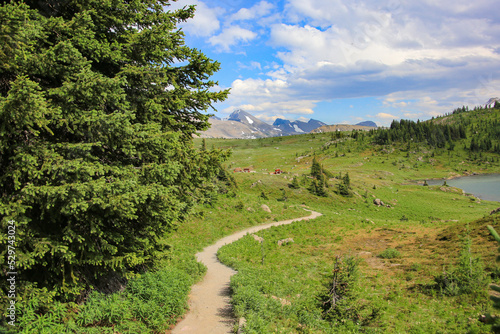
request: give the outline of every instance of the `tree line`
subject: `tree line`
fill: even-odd
[[[465,148],[471,152],[493,152],[500,153],[500,124],[498,118],[499,109],[495,108],[483,109],[477,108],[470,110],[464,107],[456,110],[450,115],[440,118],[434,118],[428,121],[397,120],[393,120],[389,128],[383,129],[371,130],[371,134],[374,142],[381,145],[386,145],[394,143],[408,143],[409,147],[413,143],[423,143],[433,148],[446,148],[453,150],[457,143],[463,141],[465,144]]]

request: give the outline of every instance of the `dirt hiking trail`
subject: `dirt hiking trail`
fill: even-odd
[[[275,226],[289,224],[297,221],[313,219],[321,216],[321,213],[308,210],[312,213],[309,216],[251,227],[221,239],[214,244],[205,248],[202,252],[196,254],[197,260],[206,265],[207,271],[203,280],[193,286],[190,294],[189,305],[189,310],[185,318],[178,323],[171,333],[174,334],[223,334],[234,333],[235,320],[230,302],[230,277],[236,273],[236,271],[224,265],[218,260],[216,255],[218,250],[223,246],[231,243],[243,237],[247,234],[252,233]]]

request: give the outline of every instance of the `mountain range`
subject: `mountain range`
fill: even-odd
[[[272,125],[262,121],[244,110],[239,109],[231,113],[227,119],[223,119],[213,116],[209,119],[211,126],[207,131],[200,133],[200,137],[205,138],[241,138],[248,139],[268,137],[294,135],[308,133],[319,128],[327,126],[327,124],[317,120],[311,119],[307,122],[297,120],[293,121],[277,118]],[[378,126],[375,123],[368,121],[366,125],[375,127]],[[365,125],[360,123],[359,125]]]

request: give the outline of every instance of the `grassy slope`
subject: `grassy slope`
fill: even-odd
[[[250,236],[221,250],[221,259],[241,270],[233,285],[241,287],[235,294],[237,313],[250,319],[248,329],[283,332],[336,332],[320,320],[315,297],[323,287],[325,275],[331,271],[336,255],[351,254],[364,258],[361,265],[363,276],[359,292],[368,305],[381,309],[381,316],[363,330],[378,332],[465,332],[469,330],[485,331],[487,327],[478,322],[478,316],[490,310],[488,298],[434,296],[425,289],[444,268],[457,263],[460,246],[459,235],[465,235],[467,223],[487,215],[499,203],[473,200],[457,189],[441,187],[422,187],[410,181],[454,176],[467,172],[498,172],[500,167],[497,162],[481,163],[467,160],[469,154],[458,145],[453,152],[433,150],[415,145],[408,152],[397,147],[373,147],[368,141],[347,139],[333,143],[329,134],[250,140],[214,140],[207,143],[234,150],[227,168],[252,166],[258,173],[235,175],[242,191],[256,196],[262,191],[268,193],[269,203],[274,203],[286,193],[288,206],[298,207],[301,203],[325,215],[317,220],[273,229],[258,234],[266,239],[264,265],[260,246]],[[349,172],[354,194],[351,198],[340,197],[331,192],[329,198],[320,198],[310,195],[305,188],[307,181],[302,175],[308,174],[314,153],[326,169],[335,174]],[[480,254],[489,270],[494,270],[495,243],[485,230],[486,223],[498,225],[500,219],[476,222],[469,232],[473,239],[473,252]],[[396,248],[402,254],[401,258],[389,260],[381,259],[376,255],[388,248]],[[298,190],[287,189],[290,178],[298,175],[305,186]],[[289,173],[279,176],[265,175],[263,169],[269,169],[280,168]],[[293,237],[294,243],[285,247],[277,247],[276,240]],[[392,207],[377,207],[372,204],[373,198],[379,198]],[[310,309],[309,316],[317,320],[307,320],[303,308]],[[248,187],[259,179],[262,183],[253,188]],[[337,181],[332,178],[329,182],[332,190]],[[283,307],[275,297],[286,301]],[[498,155],[485,155],[495,159]]]
[[[187,293],[181,291],[185,281],[194,282],[203,276],[204,268],[196,263],[194,254],[217,239],[249,226],[305,215],[304,206],[323,213],[318,219],[259,232],[264,238],[264,264],[262,264],[262,249],[253,238],[247,237],[221,250],[220,258],[240,270],[233,283],[236,312],[248,320],[247,332],[266,333],[310,333],[347,332],[345,325],[358,332],[358,326],[345,324],[341,329],[321,320],[317,298],[337,256],[349,254],[361,257],[362,280],[358,290],[360,307],[366,305],[365,316],[373,309],[380,309],[380,317],[362,329],[367,332],[465,332],[469,329],[486,330],[478,321],[478,315],[490,310],[490,304],[486,297],[441,297],[428,292],[426,287],[442,269],[456,262],[460,245],[459,235],[463,235],[468,223],[487,215],[498,203],[472,200],[452,188],[418,186],[413,180],[455,176],[467,172],[499,172],[498,155],[485,154],[481,161],[472,159],[463,147],[468,141],[458,144],[453,152],[413,145],[408,152],[398,146],[373,146],[366,137],[335,139],[333,133],[250,140],[207,139],[207,145],[232,150],[233,156],[225,163],[228,171],[238,167],[251,167],[256,173],[233,173],[239,187],[234,194],[221,195],[212,207],[198,207],[192,217],[164,242],[172,246],[160,272],[136,279],[138,290],[128,289],[116,295],[91,297],[84,306],[54,304],[54,308],[30,323],[23,332],[28,333],[74,332],[79,333],[113,333],[124,332],[163,333],[166,324],[154,323],[148,315],[156,312],[165,313],[164,293],[168,287],[179,301],[175,308],[185,305]],[[312,195],[306,190],[312,160],[314,155],[332,175],[349,172],[354,195],[348,199],[333,193],[337,179],[328,180],[330,197],[320,198]],[[498,217],[470,223],[470,235],[474,238],[473,250],[482,256],[490,271],[496,270],[493,261],[497,247],[486,231],[485,224],[499,225]],[[396,248],[403,256],[392,260],[382,259],[376,256],[387,248]],[[288,186],[292,177],[299,177],[302,188],[291,190]],[[278,248],[276,240],[293,237],[294,243]],[[392,207],[377,207],[372,204],[373,198],[379,198]],[[138,304],[141,294],[136,291],[147,291],[153,296]],[[269,175],[277,167],[287,172],[281,175]],[[273,210],[269,214],[261,209],[263,203]],[[55,306],[68,308],[66,313],[57,311]],[[479,118],[461,114],[476,123]],[[435,121],[451,121],[449,116]],[[499,117],[487,113],[481,117]],[[201,146],[201,139],[194,142]]]

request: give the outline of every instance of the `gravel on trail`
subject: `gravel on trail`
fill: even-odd
[[[203,280],[193,286],[189,298],[189,310],[185,317],[175,326],[171,333],[174,334],[221,334],[234,333],[234,328],[237,321],[234,317],[230,302],[231,298],[230,291],[230,277],[238,272],[222,264],[217,257],[217,251],[223,246],[231,243],[241,238],[246,235],[274,226],[290,224],[297,221],[313,219],[321,216],[321,213],[311,211],[311,215],[304,217],[265,224],[251,227],[221,239],[214,244],[205,248],[202,252],[196,254],[197,260],[202,263],[207,267],[207,272]]]

